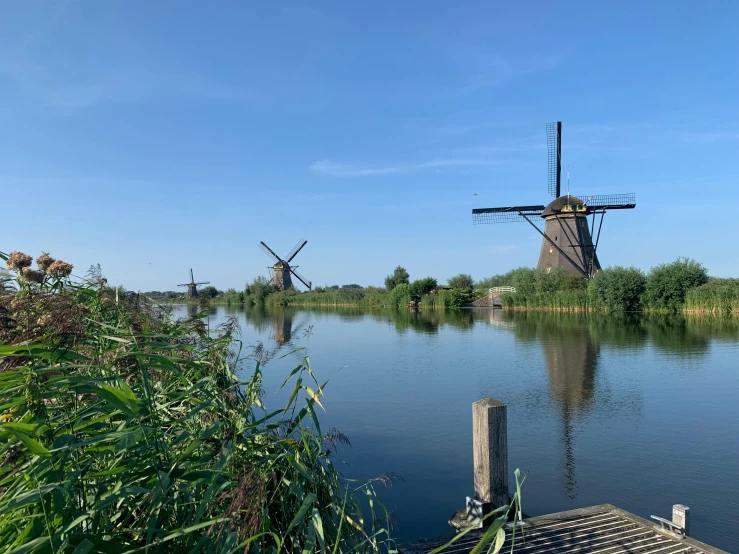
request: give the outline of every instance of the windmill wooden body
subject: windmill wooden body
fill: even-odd
[[[194,282],[193,269],[190,269],[191,279],[190,283],[182,284],[177,285],[180,287],[187,287],[187,290],[185,294],[185,298],[194,298],[198,296],[197,285],[210,284],[210,282]]]
[[[307,240],[300,240],[284,259],[279,256],[262,241],[260,241],[260,245],[265,253],[276,260],[273,265],[268,268],[271,272],[271,284],[279,290],[287,290],[293,286],[291,275],[296,278],[311,291],[313,284],[296,271],[297,266],[290,265],[292,261],[307,243]]]
[[[635,194],[599,195],[575,197],[569,194],[561,195],[561,122],[547,124],[548,164],[549,168],[548,191],[555,198],[547,206],[541,205],[517,206],[477,209],[472,210],[474,224],[518,222],[527,222],[542,235],[542,243],[537,269],[561,268],[570,273],[590,279],[601,267],[596,253],[605,213],[610,210],[631,209],[635,208]],[[531,220],[535,217],[542,217],[545,222],[543,231]],[[588,216],[592,216],[592,222],[588,223]]]

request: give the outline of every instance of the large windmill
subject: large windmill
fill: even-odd
[[[190,283],[184,284],[179,284],[178,287],[187,287],[187,290],[185,294],[186,298],[194,298],[198,296],[197,286],[199,285],[210,284],[210,282],[194,282],[193,269],[190,269],[191,279]]]
[[[561,122],[547,124],[548,167],[548,191],[555,199],[546,206],[540,205],[517,206],[477,209],[472,210],[474,224],[518,222],[527,222],[542,235],[542,245],[537,268],[544,269],[560,267],[571,273],[588,278],[592,277],[601,267],[597,255],[597,249],[604,216],[607,210],[635,208],[635,194],[600,195],[576,197],[570,195],[569,190],[566,195],[561,195]],[[537,216],[545,220],[544,232],[530,219]],[[600,215],[597,232],[595,235],[596,219]],[[590,226],[587,218],[592,214],[592,222]]]
[[[275,263],[269,268],[271,271],[271,284],[279,290],[288,290],[292,285],[291,274],[304,284],[310,292],[312,288],[312,283],[308,281],[296,271],[296,266],[291,266],[290,263],[302,248],[307,244],[307,240],[300,240],[284,259],[280,257],[261,240],[260,245],[266,254],[275,258]]]

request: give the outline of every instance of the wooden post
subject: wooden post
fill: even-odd
[[[486,398],[472,403],[473,427],[474,490],[476,498],[485,503],[490,503],[493,509],[509,503],[508,474],[507,447],[507,409],[506,405],[492,398]]]
[[[684,530],[685,536],[690,536],[690,507],[680,504],[675,504],[677,505],[673,505],[672,516],[672,522],[677,525],[681,526]]]

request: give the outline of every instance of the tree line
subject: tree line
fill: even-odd
[[[362,286],[356,283],[318,286],[311,292],[301,292],[294,288],[284,291],[277,290],[265,276],[256,277],[243,290],[229,289],[223,292],[210,285],[199,290],[199,296],[212,301],[231,304],[309,305],[399,307],[418,300],[422,306],[440,308],[461,307],[488,294],[490,287],[513,286],[517,292],[501,295],[503,306],[510,308],[549,309],[584,311],[593,310],[616,312],[647,311],[673,312],[682,310],[706,313],[739,313],[739,279],[722,279],[709,277],[707,269],[697,261],[687,258],[679,258],[674,262],[658,265],[646,272],[638,268],[617,266],[601,269],[590,281],[559,268],[547,269],[518,268],[475,281],[469,273],[460,273],[440,284],[436,278],[428,276],[412,280],[407,268],[399,265],[384,278],[384,287]],[[144,294],[154,299],[172,300],[184,296],[178,291],[150,291]]]

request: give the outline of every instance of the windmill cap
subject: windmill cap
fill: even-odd
[[[563,207],[568,204],[568,197],[569,199],[569,204],[572,205],[583,204],[584,201],[574,196],[570,196],[564,195],[553,200],[550,204],[546,206],[541,215],[541,217],[546,217],[561,213]]]

